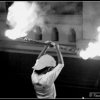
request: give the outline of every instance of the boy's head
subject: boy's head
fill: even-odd
[[[36,70],[40,70],[46,67],[51,67],[49,66],[55,67],[56,66],[56,62],[54,58],[51,56],[47,54],[46,54],[42,56],[37,60],[35,65],[34,66],[35,71]]]

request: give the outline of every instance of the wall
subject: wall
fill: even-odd
[[[58,16],[56,15],[54,16],[47,16],[48,18],[49,23],[51,23],[48,25],[52,27],[55,26],[58,28],[59,34],[59,38],[60,38],[59,42],[61,43],[68,44],[66,43],[71,43],[70,38],[69,40],[69,35],[71,35],[71,33],[70,29],[73,28],[75,29],[76,35],[76,41],[81,40],[83,35],[82,32],[82,15],[64,15],[66,16],[62,15],[63,16],[59,15]]]

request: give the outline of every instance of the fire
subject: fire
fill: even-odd
[[[97,30],[99,33],[98,37],[96,42],[89,42],[88,46],[85,50],[81,50],[79,54],[80,56],[81,57],[86,60],[86,59],[91,58],[93,58],[97,56],[100,56],[100,27],[98,27]]]
[[[27,36],[28,32],[33,29],[35,25],[39,25],[39,26],[41,25],[42,27],[43,23],[43,18],[39,16],[39,10],[41,13],[41,11],[38,4],[35,2],[29,3],[31,2],[25,1],[15,1],[9,8],[8,10],[7,21],[11,28],[11,29],[6,30],[5,32],[5,36],[7,36],[9,38],[14,40],[18,38]]]

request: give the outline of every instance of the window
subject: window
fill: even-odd
[[[58,27],[53,27],[51,33],[52,31],[51,36],[51,40],[54,41],[59,41],[59,32],[57,28]]]

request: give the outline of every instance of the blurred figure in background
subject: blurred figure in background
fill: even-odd
[[[34,86],[35,92],[36,90],[36,95],[38,99],[55,99],[56,97],[56,90],[55,85],[54,83],[61,71],[64,66],[64,62],[60,49],[58,44],[54,44],[56,43],[50,41],[46,41],[47,44],[39,55],[34,66],[33,67],[33,72],[31,76],[32,82],[32,83]],[[56,66],[56,62],[55,60],[51,55],[45,54],[47,49],[51,46],[49,45],[51,45],[56,49],[58,58],[58,63]]]

